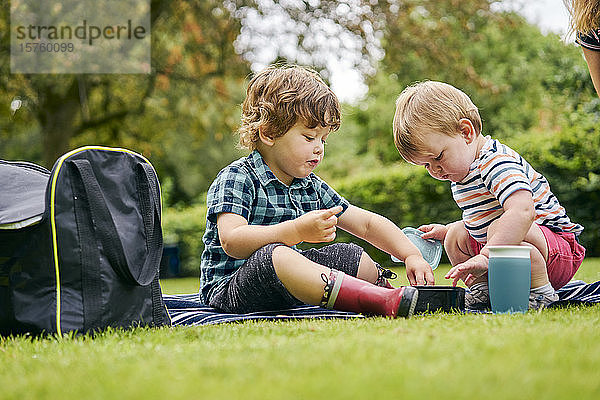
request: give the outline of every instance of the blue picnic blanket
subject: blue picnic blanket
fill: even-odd
[[[164,295],[162,296],[174,326],[183,325],[208,325],[231,322],[239,322],[249,320],[332,319],[365,318],[360,314],[326,309],[316,306],[306,305],[282,310],[257,312],[241,314],[224,313],[201,303],[198,294]],[[560,300],[553,303],[548,307],[559,307],[568,304],[591,304],[600,303],[600,281],[589,284],[582,281],[572,281],[557,291]]]
[[[556,291],[559,296],[559,300],[549,305],[548,307],[558,307],[570,304],[590,304],[600,303],[600,281],[589,284],[580,280],[576,280],[570,282],[563,287]]]
[[[193,294],[163,295],[163,299],[165,303],[171,319],[172,325],[207,325],[231,322],[237,322],[249,320],[277,320],[306,319],[359,318],[363,317],[362,315],[350,312],[346,312],[326,309],[318,306],[305,305],[287,309],[271,311],[264,311],[241,314],[223,313],[200,302],[198,293]]]

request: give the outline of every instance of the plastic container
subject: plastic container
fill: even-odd
[[[489,252],[488,285],[492,312],[497,313],[523,313],[528,311],[531,282],[531,261],[530,259],[531,247],[526,245],[514,246],[516,245],[507,245],[505,246],[488,246]]]
[[[445,286],[413,286],[418,289],[419,295],[415,309],[415,313],[419,313],[434,312],[439,311],[446,312],[465,311],[465,289],[461,287]]]
[[[423,239],[421,236],[425,233],[423,232],[411,227],[405,227],[402,231],[408,238],[420,251],[424,258],[430,265],[432,269],[436,269],[440,261],[443,249],[442,243],[438,240],[430,239]],[[402,262],[393,256],[392,255],[392,262]]]

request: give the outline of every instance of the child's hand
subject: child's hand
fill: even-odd
[[[452,285],[455,287],[459,280],[463,280],[468,287],[479,277],[487,273],[488,269],[488,258],[481,254],[479,254],[462,263],[458,264],[449,270],[445,277],[447,279],[453,279]]]
[[[427,261],[423,257],[419,255],[413,255],[408,257],[404,260],[406,267],[406,271],[407,277],[411,285],[435,285],[435,278],[431,267]]]
[[[304,241],[310,243],[329,242],[334,240],[336,236],[336,226],[338,221],[337,214],[343,211],[342,205],[328,209],[311,211],[295,219],[294,222],[297,234],[300,240],[298,242]]]
[[[421,236],[424,239],[434,239],[439,240],[443,242],[445,238],[448,229],[446,225],[438,224],[429,224],[427,225],[420,225],[417,229],[425,233]]]

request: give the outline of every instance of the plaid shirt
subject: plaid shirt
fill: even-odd
[[[313,173],[302,179],[295,178],[289,187],[278,180],[266,164],[259,152],[255,150],[248,156],[232,163],[220,171],[207,192],[207,217],[205,233],[203,237],[204,249],[202,254],[200,284],[202,301],[207,304],[212,290],[220,284],[224,284],[227,280],[246,260],[232,258],[225,253],[220,243],[217,226],[217,218],[220,213],[232,213],[240,215],[246,219],[250,225],[272,225],[296,218],[310,211],[329,208],[342,205],[343,209],[342,214],[350,204]]]

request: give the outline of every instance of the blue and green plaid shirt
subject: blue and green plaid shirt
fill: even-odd
[[[220,243],[217,226],[217,216],[221,213],[232,213],[240,215],[246,219],[250,225],[272,225],[296,218],[310,211],[329,208],[341,205],[345,211],[350,204],[317,176],[312,173],[305,178],[293,180],[292,184],[288,186],[279,181],[266,164],[259,152],[255,150],[251,154],[232,163],[220,171],[207,192],[207,217],[205,233],[203,237],[204,249],[202,255],[200,280],[201,300],[206,304],[213,289],[224,282],[244,263],[246,259],[235,259],[225,253]]]

